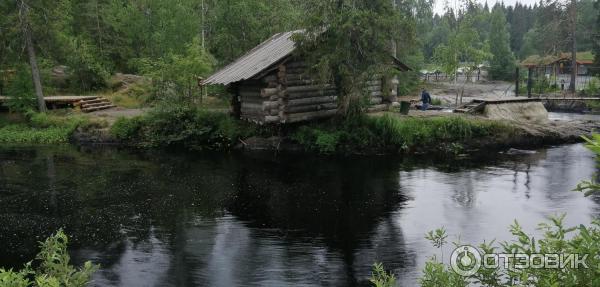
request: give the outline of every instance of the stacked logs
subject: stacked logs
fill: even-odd
[[[308,76],[305,63],[297,60],[281,64],[265,75],[255,80],[243,81],[238,88],[238,96],[241,103],[241,118],[258,123],[291,123],[333,116],[338,112],[338,96],[336,87],[332,84],[322,84]],[[395,88],[397,84],[390,81],[391,85],[383,85],[384,80],[372,80],[367,83],[365,89],[370,96],[369,100],[371,105],[368,112],[387,110],[389,106],[389,100],[386,96],[395,97]],[[383,93],[384,86],[395,87],[387,93]]]
[[[285,93],[282,99],[281,111],[281,115],[283,122],[290,123],[332,116],[336,114],[338,110],[337,98],[337,91],[334,85],[328,84],[320,84],[308,75],[305,63],[300,61],[286,63],[282,74],[280,68],[280,82],[285,86]]]

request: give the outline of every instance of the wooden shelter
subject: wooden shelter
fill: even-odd
[[[530,56],[521,62],[521,65],[528,68],[533,68],[542,70],[544,74],[553,75],[570,74],[572,66],[572,57],[571,53],[561,53],[555,56],[547,55],[549,56],[542,56],[534,55]],[[576,59],[577,66],[576,67],[577,75],[587,75],[590,73],[589,68],[593,64],[594,58],[592,52],[589,51],[585,52],[577,52]]]
[[[293,31],[275,35],[229,65],[202,81],[202,85],[226,85],[233,91],[232,108],[234,114],[242,119],[262,124],[269,123],[291,123],[333,116],[338,112],[338,91],[333,83],[323,84],[319,83],[309,75],[305,62],[294,54],[296,46],[291,36],[302,31]],[[381,78],[369,81],[366,89],[370,96],[369,100],[371,104],[369,111],[379,111],[388,109],[391,104],[396,101],[398,80]],[[402,71],[411,70],[397,59],[392,57],[391,60],[396,68]]]

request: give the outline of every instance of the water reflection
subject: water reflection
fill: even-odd
[[[427,257],[437,252],[422,237],[428,231],[444,225],[450,234],[460,234],[463,242],[478,243],[485,239],[507,240],[507,227],[516,217],[528,231],[549,215],[568,211],[567,224],[585,223],[598,214],[598,204],[570,190],[581,180],[592,176],[595,166],[593,155],[580,144],[540,150],[533,154],[511,155],[491,155],[457,161],[435,159],[364,158],[334,159],[293,156],[280,157],[197,154],[168,154],[138,153],[105,148],[95,149],[0,147],[0,243],[0,266],[17,266],[35,256],[37,242],[62,226],[72,237],[73,258],[78,263],[91,259],[103,266],[94,278],[96,286],[291,286],[302,285],[347,286],[366,285],[372,262],[380,261],[395,271],[403,285],[413,286]]]

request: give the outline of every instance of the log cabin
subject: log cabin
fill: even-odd
[[[200,85],[223,85],[228,87],[233,94],[231,102],[232,114],[238,118],[260,124],[280,124],[300,122],[329,117],[338,113],[338,91],[334,84],[322,84],[309,75],[305,62],[295,54],[296,46],[292,36],[302,31],[293,31],[276,34],[232,63],[219,70],[206,79],[201,81]],[[386,110],[397,101],[397,87],[399,83],[397,78],[389,77],[386,81],[384,77],[366,82],[366,92],[370,94],[368,111],[373,112]],[[391,57],[391,61],[397,70],[406,71],[411,70],[395,57]]]

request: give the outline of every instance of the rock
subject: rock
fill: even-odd
[[[524,150],[512,148],[506,152],[506,154],[511,155],[523,155],[536,154],[537,152],[533,150]]]

